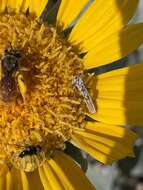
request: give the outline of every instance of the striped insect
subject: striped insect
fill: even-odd
[[[72,85],[78,89],[80,93],[83,97],[87,106],[87,107],[90,113],[91,112],[92,114],[96,113],[96,110],[92,99],[90,95],[89,94],[89,93],[85,85],[84,84],[83,80],[79,77],[81,76],[76,76],[72,81]]]

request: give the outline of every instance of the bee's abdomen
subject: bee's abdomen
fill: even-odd
[[[4,76],[0,82],[0,97],[2,101],[6,102],[10,102],[14,100],[16,96],[17,92],[17,88],[16,86],[15,79],[13,77],[6,75],[8,76]]]

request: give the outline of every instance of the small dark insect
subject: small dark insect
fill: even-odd
[[[3,57],[2,60],[1,64],[2,74],[3,75],[1,80],[0,83],[1,93],[0,91],[1,98],[3,101],[8,102],[12,101],[15,98],[17,90],[14,75],[13,77],[13,73],[18,69],[18,63],[21,56],[20,57],[20,53],[17,49],[11,48],[7,49],[6,49]]]
[[[19,155],[20,158],[22,158],[26,156],[30,156],[39,154],[41,151],[42,150],[40,146],[38,145],[36,146],[27,146],[24,151],[22,151]]]
[[[24,145],[24,150],[22,152],[18,151],[14,153],[11,157],[11,161],[14,166],[18,169],[28,172],[31,172],[38,168],[41,164],[42,165],[47,158],[45,153],[39,145],[26,145],[25,147]]]
[[[87,107],[91,114],[92,112],[92,114],[96,113],[96,111],[94,103],[91,96],[90,95],[85,85],[84,84],[83,80],[79,77],[81,76],[76,76],[72,81],[72,85],[77,88],[80,93],[83,97],[87,106]]]

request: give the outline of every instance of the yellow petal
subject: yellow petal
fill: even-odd
[[[8,169],[5,173],[4,172],[2,176],[0,176],[0,189],[3,190],[13,190],[13,184],[12,175],[10,171]]]
[[[55,173],[61,182],[63,182],[63,184],[65,188],[65,190],[74,190],[78,189],[87,190],[96,190],[86,177],[85,175],[78,165],[68,156],[60,151],[56,151],[55,154],[52,159],[49,160],[49,163]]]
[[[9,9],[7,10],[11,10],[17,12],[23,11],[21,12],[26,12],[29,6],[29,0],[1,0],[0,3],[0,12],[4,12],[6,9],[7,8]]]
[[[108,124],[120,125],[124,125],[127,124],[132,125],[143,126],[143,119],[141,115],[142,111],[141,112],[137,110],[129,110],[125,111],[127,110],[110,109],[100,109],[97,114],[93,115],[89,114],[90,117],[98,121],[104,122]]]
[[[51,187],[46,175],[44,170],[43,167],[40,167],[39,169],[39,173],[43,186],[44,186],[44,190],[53,190]]]
[[[102,99],[104,98],[97,98],[96,101],[96,103],[98,111],[100,111],[100,109],[116,109],[126,111],[126,109],[133,111],[134,110],[138,110],[142,111],[143,109],[143,101],[141,100],[142,101],[138,101],[130,100],[132,101],[126,100],[126,102],[118,100],[110,99],[106,98]],[[143,86],[143,83],[142,84]]]
[[[0,12],[4,12],[6,8],[7,4],[7,0],[1,0],[0,3]]]
[[[30,190],[30,188],[29,184],[28,179],[25,172],[21,171],[21,178],[23,189],[24,190]]]
[[[115,125],[109,125],[99,122],[92,122],[94,123],[88,122],[86,128],[86,132],[90,134],[90,138],[91,138],[91,134],[93,134],[95,138],[96,135],[101,138],[102,136],[102,138],[106,138],[106,140],[104,139],[104,142],[100,140],[99,142],[107,145],[112,148],[116,146],[116,144],[120,145],[120,147],[117,147],[117,150],[120,150],[120,152],[124,152],[125,149],[126,154],[129,153],[133,153],[132,146],[133,146],[133,142],[135,142],[138,137],[137,134],[128,129]],[[121,144],[126,144],[126,146],[124,147],[121,146]],[[108,134],[107,132],[100,131],[103,130],[108,130]],[[101,130],[98,130],[99,127],[101,127]],[[116,132],[117,134],[114,133]]]
[[[31,190],[37,189],[38,190],[44,190],[44,188],[42,184],[38,170],[33,171],[35,172],[27,172],[26,174],[28,178],[30,189]]]
[[[118,91],[114,90],[116,91],[112,90],[114,91],[111,90],[107,91],[109,90],[105,91],[107,90],[103,91],[101,90],[98,95],[98,98],[102,98],[104,99],[106,98],[110,100],[110,99],[112,100],[116,100],[123,101],[125,97],[125,93],[126,94],[124,90],[120,91],[116,90]],[[131,101],[131,100],[138,101],[142,100],[143,95],[143,91],[141,91],[141,92],[137,94],[136,91],[131,91],[129,92],[128,93],[128,100]]]
[[[126,129],[122,127],[113,125],[109,125],[104,123],[98,122],[88,122],[86,126],[86,131],[96,134],[94,133],[100,133],[100,134],[109,136],[119,138],[117,139],[122,139],[123,141],[127,143],[129,142],[129,143],[133,141],[133,140],[135,141],[137,137],[136,133],[135,133],[128,129]],[[123,139],[121,138],[126,137]]]
[[[6,190],[12,190],[13,188],[13,181],[12,176],[10,170],[8,173],[7,171],[6,180]]]
[[[60,190],[64,190],[64,188],[61,181],[59,180],[57,175],[55,173],[52,168],[47,161],[43,166],[44,171],[48,181],[49,181],[50,185],[52,189]]]
[[[7,6],[8,10],[9,8],[15,11],[15,12],[19,12],[20,11],[24,0],[7,0]]]
[[[112,34],[98,43],[99,42],[97,42],[95,47],[85,55],[83,62],[84,60],[84,63],[85,69],[89,69],[95,67],[107,64],[113,62],[122,58],[127,55],[140,46],[143,42],[143,34],[142,36],[143,30],[143,24],[134,24],[136,25],[132,25],[128,26],[122,30],[116,32]],[[94,41],[91,42],[94,43]]]
[[[113,0],[106,1],[102,0],[97,0],[99,1],[94,1],[92,4],[83,15],[79,20],[78,22],[72,31],[69,38],[69,41],[74,44],[77,45],[79,44],[83,51],[87,51],[96,46],[97,42],[98,43],[109,36],[116,31],[117,31],[127,24],[130,19],[133,15],[136,9],[138,2],[138,0],[124,0],[126,1],[118,0],[119,1]]]
[[[99,151],[95,148],[92,147],[84,141],[83,140],[83,139],[78,137],[77,135],[73,134],[72,136],[72,140],[73,139],[75,143],[79,145],[81,149],[88,153],[97,160],[103,163],[107,164],[111,164],[114,160],[110,157],[104,153],[100,151]]]
[[[23,0],[23,2],[21,6],[21,11],[25,13],[27,11],[30,4],[30,0]]]
[[[7,171],[8,173],[8,169],[7,165],[3,164],[0,164],[0,177],[4,175],[6,175]]]
[[[5,190],[6,188],[6,177],[7,176],[4,175],[0,176],[0,188],[1,190]]]
[[[11,190],[19,190],[19,189],[23,190],[23,184],[22,184],[20,171],[14,168],[12,168],[10,172],[11,172],[11,174],[13,185]]]
[[[133,125],[143,125],[143,119],[142,115],[143,107],[143,102],[142,98],[143,94],[143,74],[142,76],[143,68],[143,64],[139,64],[131,66],[130,66],[126,68],[119,69],[102,74],[97,76],[93,83],[93,90],[95,97],[92,98],[94,98],[97,110],[96,114],[90,116],[95,119],[99,121],[104,122],[109,124],[122,125],[128,124]]]
[[[26,187],[28,187],[27,185],[26,176],[24,173],[22,177],[21,175],[21,172],[18,170],[14,168],[10,168],[12,169],[8,171],[7,172],[6,174],[1,176],[0,179],[0,189],[3,190],[28,190],[30,189]]]
[[[81,148],[92,156],[97,160],[104,164],[111,164],[115,161],[123,158],[127,156],[134,156],[133,152],[129,152],[129,150],[126,151],[124,148],[124,150],[120,150],[120,147],[123,146],[123,143],[117,144],[115,142],[115,147],[113,148],[108,147],[108,146],[101,143],[98,143],[92,140],[86,139],[84,139],[77,135],[74,135],[73,139]]]
[[[58,13],[57,18],[57,24],[63,28],[61,29],[64,29],[78,16],[80,12],[83,8],[88,2],[88,0],[76,0],[76,2],[75,4],[75,0],[62,0]]]
[[[133,150],[133,144],[137,138],[137,135],[129,130],[126,129],[118,126],[113,126],[97,122],[91,123],[93,122],[88,122],[85,131],[80,130],[76,130],[76,129],[73,131],[72,138],[82,149],[90,154],[96,159],[105,164],[110,164],[114,161],[122,158],[126,156],[132,156],[134,155]]]
[[[55,172],[56,170],[55,175],[60,176],[60,181],[62,179],[64,183],[63,184],[65,190],[67,189],[72,190],[74,190],[74,186],[73,185],[62,169],[60,168],[59,164],[55,162],[55,161],[51,159],[50,161],[49,159],[49,163],[51,167],[52,167]]]
[[[48,0],[30,0],[29,7],[30,14],[31,13],[35,13],[37,17],[40,17],[46,6],[48,2]]]
[[[29,9],[30,13],[34,13],[37,17],[40,17],[48,2],[48,0],[1,0],[0,3],[0,12],[4,12],[6,8],[14,10],[16,12],[21,12],[19,11],[25,12]]]

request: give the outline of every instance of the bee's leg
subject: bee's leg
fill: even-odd
[[[24,102],[25,102],[25,99],[27,91],[27,87],[25,83],[24,82],[24,78],[22,74],[18,72],[16,73],[17,77],[18,87]]]

